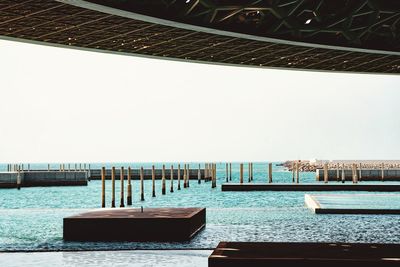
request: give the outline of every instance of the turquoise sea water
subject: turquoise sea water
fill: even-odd
[[[62,242],[62,221],[63,217],[100,207],[101,181],[90,181],[88,186],[70,187],[40,187],[16,189],[0,189],[0,251],[83,250],[155,249],[212,249],[221,241],[279,241],[298,242],[302,241],[319,242],[357,242],[400,243],[400,215],[315,215],[304,206],[304,194],[309,192],[222,192],[220,186],[225,180],[225,164],[218,164],[218,186],[212,190],[210,182],[198,184],[192,179],[188,189],[176,190],[175,180],[175,192],[161,195],[160,181],[157,181],[157,197],[151,198],[151,181],[145,181],[145,201],[141,202],[139,198],[139,181],[133,181],[133,207],[207,207],[207,227],[190,242],[168,243],[134,243],[124,242],[106,243]],[[254,183],[267,181],[267,165],[263,163],[254,163]],[[291,182],[292,174],[281,167],[274,165],[274,182]],[[315,182],[315,173],[300,173],[300,181],[310,183]],[[238,182],[238,164],[233,164],[233,181]],[[111,181],[107,181],[107,205],[110,206]],[[374,199],[374,193],[362,192],[363,199]],[[119,200],[119,182],[117,182],[116,200]],[[353,194],[348,192],[332,192],[336,194]],[[399,200],[400,193],[389,193],[396,196]],[[140,165],[151,166],[151,164],[136,164],[135,168]],[[42,164],[43,169],[47,169],[47,164]],[[92,168],[101,167],[92,163]],[[247,181],[247,171],[245,171],[245,181]],[[328,192],[318,192],[322,194],[331,194]],[[170,184],[168,180],[167,190]]]

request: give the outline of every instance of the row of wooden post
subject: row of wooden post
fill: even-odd
[[[132,190],[131,177],[132,171],[130,167],[128,167],[127,179],[128,183],[127,188],[127,205],[132,205]],[[183,175],[183,188],[190,188],[190,170],[189,164],[184,164]],[[121,190],[120,203],[120,207],[125,207],[124,202],[124,180],[125,174],[124,167],[121,167],[120,176],[120,186]],[[105,190],[106,170],[103,166],[101,170],[102,189],[101,198],[102,206],[104,209],[106,205],[105,198]],[[116,207],[115,198],[115,167],[112,167],[111,170],[112,196],[111,203],[111,207],[114,208]],[[216,186],[216,164],[207,164],[207,172],[211,175],[212,179],[212,187],[215,188]],[[143,201],[145,200],[144,193],[144,170],[142,166],[140,169],[140,200]],[[161,189],[161,194],[164,195],[166,194],[166,170],[165,165],[162,166]],[[170,193],[174,192],[174,168],[171,164],[170,175]],[[152,169],[152,197],[156,197],[155,180],[155,167],[153,164]],[[177,181],[177,190],[181,190],[181,171],[180,164],[178,164]],[[201,184],[201,167],[199,163],[198,176],[198,183]]]

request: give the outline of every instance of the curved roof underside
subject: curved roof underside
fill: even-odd
[[[72,0],[0,0],[0,38],[12,39],[127,54],[220,64],[314,70],[378,73],[400,73],[400,14],[399,1],[385,0],[321,0],[317,1],[295,0],[238,1],[234,0],[92,0],[88,1]],[[331,9],[333,1],[336,5],[336,13]]]

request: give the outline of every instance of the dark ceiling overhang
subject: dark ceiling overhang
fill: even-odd
[[[368,73],[400,73],[399,31],[400,25],[399,1],[383,0],[377,1],[357,0],[336,0],[337,13],[333,12],[331,0],[304,1],[272,1],[163,0],[132,1],[124,0],[92,0],[88,1],[72,0],[0,0],[0,38],[101,51],[198,62],[259,67]]]

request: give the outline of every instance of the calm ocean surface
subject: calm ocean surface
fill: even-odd
[[[308,241],[329,242],[333,241],[354,242],[400,243],[400,215],[315,215],[304,206],[304,192],[222,192],[220,186],[225,180],[225,164],[218,164],[218,187],[212,190],[210,182],[198,184],[192,180],[188,189],[176,190],[175,180],[175,192],[161,196],[160,181],[157,181],[157,197],[151,198],[151,181],[145,181],[145,202],[139,201],[139,181],[133,181],[133,207],[207,207],[207,227],[190,242],[176,243],[106,243],[62,242],[62,221],[63,217],[100,207],[101,181],[90,181],[88,186],[70,187],[43,187],[15,189],[0,189],[0,251],[116,250],[137,249],[212,249],[221,241],[284,241],[293,242]],[[254,183],[267,181],[267,165],[263,163],[254,163]],[[274,165],[274,182],[291,182],[292,174],[281,167]],[[315,183],[315,173],[300,173],[300,182]],[[239,177],[238,164],[233,164],[233,181],[237,182]],[[361,197],[368,200],[374,206],[373,193],[363,192]],[[110,206],[111,183],[107,180],[107,205]],[[47,164],[35,165],[31,164],[32,169],[42,168],[47,170]],[[129,165],[134,167],[143,166],[150,167],[152,163]],[[116,198],[119,199],[119,182],[116,182]],[[100,168],[103,164],[91,164],[92,168]],[[399,203],[386,203],[387,206],[393,205],[399,207]],[[245,165],[245,181],[247,181],[247,165]],[[334,194],[352,194],[348,192],[334,192]],[[400,193],[390,193],[399,199]],[[332,192],[318,192],[318,194],[332,194]],[[0,171],[7,167],[0,164]],[[190,165],[194,168],[199,165],[194,163]],[[125,164],[112,164],[118,167]],[[55,169],[59,164],[53,164]],[[155,164],[159,167],[163,164]],[[167,185],[169,190],[169,179]]]

